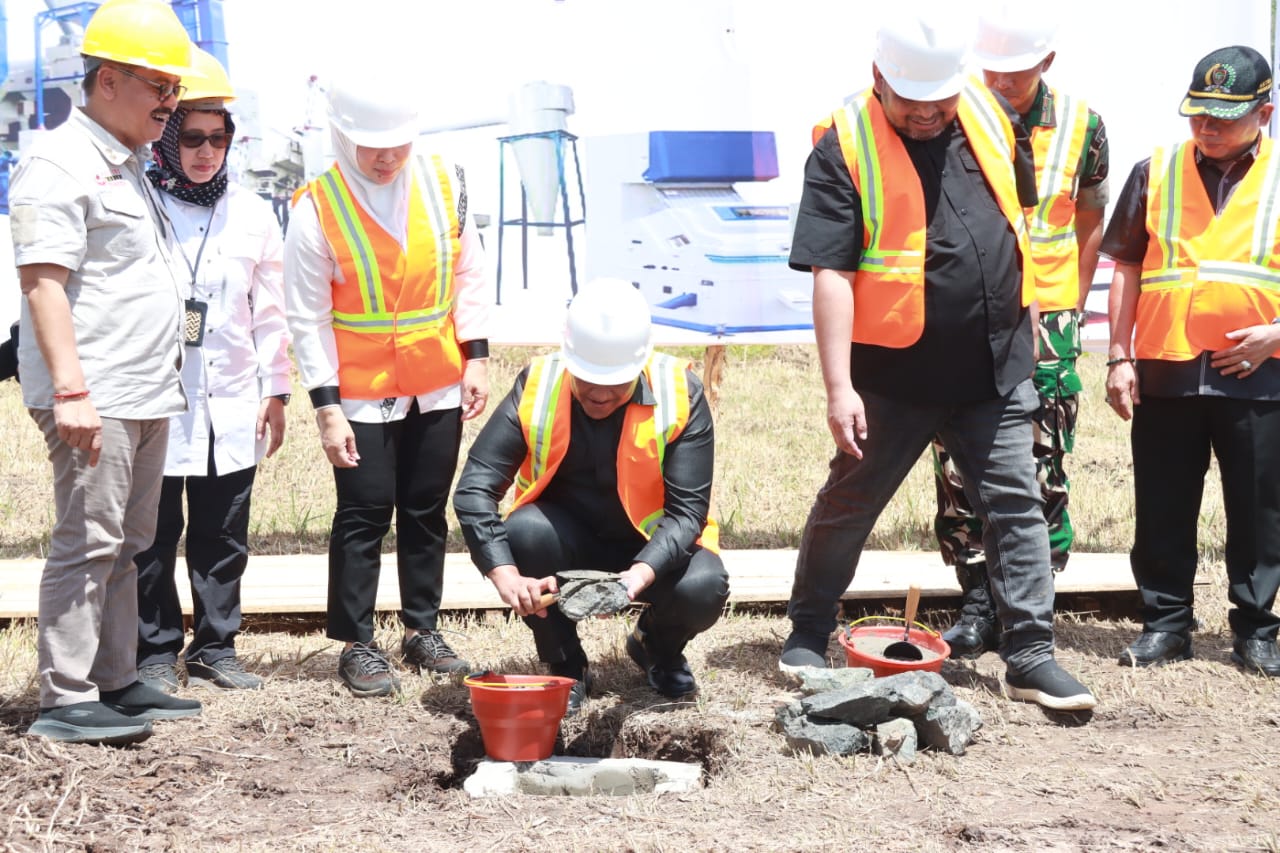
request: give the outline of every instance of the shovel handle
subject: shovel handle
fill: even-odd
[[[549,607],[557,602],[559,597],[558,593],[552,592],[541,594],[539,601],[539,610]]]
[[[918,584],[911,584],[908,589],[905,612],[904,616],[906,624],[907,633],[909,634],[910,626],[915,620],[917,613],[920,599],[921,589]]]

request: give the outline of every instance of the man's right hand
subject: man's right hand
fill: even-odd
[[[339,406],[328,406],[317,411],[316,415],[322,446],[327,458],[334,467],[343,468],[357,467],[359,458],[354,434],[348,421]]]
[[[89,454],[88,463],[90,467],[97,466],[103,442],[102,422],[94,404],[86,397],[75,399],[54,401],[53,414],[59,438],[74,449],[87,451]]]
[[[866,440],[868,435],[865,409],[861,396],[850,386],[837,393],[828,394],[827,411],[827,420],[828,426],[839,449],[859,459],[863,458],[863,451],[858,443]]]
[[[1128,361],[1121,361],[1109,367],[1106,382],[1106,399],[1113,411],[1123,420],[1128,421],[1133,417],[1133,408],[1140,403],[1137,374],[1134,365]]]
[[[544,593],[558,593],[558,584],[554,575],[542,578],[532,578],[521,575],[514,564],[506,564],[498,566],[486,573],[486,577],[493,583],[501,599],[520,616],[536,615],[544,618],[547,614],[547,609],[539,602]]]

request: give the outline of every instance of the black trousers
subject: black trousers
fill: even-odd
[[[603,540],[588,526],[562,507],[542,501],[520,507],[506,519],[507,534],[520,574],[540,578],[566,570],[590,569],[617,572],[629,569],[644,541],[638,532],[633,540]],[[650,604],[640,620],[651,655],[661,660],[679,656],[690,639],[714,625],[720,617],[729,592],[728,576],[719,555],[697,546],[687,561],[660,577],[637,598]],[[550,664],[585,657],[577,633],[577,625],[554,606],[547,610],[547,617],[529,616],[523,620],[532,629],[539,659]]]
[[[1192,626],[1193,586],[1198,561],[1197,525],[1210,451],[1216,456],[1221,474],[1226,522],[1225,562],[1228,576],[1231,630],[1240,639],[1275,639],[1280,620],[1272,610],[1280,583],[1280,402],[1253,401],[1204,396],[1173,398],[1145,396],[1135,410],[1131,435],[1133,457],[1136,519],[1131,565],[1142,599],[1141,616],[1147,631],[1186,631]]]
[[[421,413],[415,402],[405,419],[387,423],[351,423],[361,460],[356,468],[333,468],[338,499],[330,536],[327,636],[339,641],[369,643],[373,637],[373,619],[381,562],[381,545],[395,514],[401,618],[406,627],[423,630],[435,629],[441,600],[447,530],[446,509],[459,454],[462,431],[460,408]]]
[[[256,466],[219,476],[163,477],[155,540],[151,547],[136,555],[139,622],[138,665],[175,662],[184,645],[183,616],[178,596],[175,575],[178,543],[184,530],[183,495],[186,491],[188,512],[185,554],[193,601],[193,636],[183,657],[208,664],[235,654],[234,640],[241,626],[241,582],[247,563],[251,493],[256,473]],[[208,472],[214,472],[211,440]]]

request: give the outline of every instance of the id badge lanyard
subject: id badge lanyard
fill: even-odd
[[[175,232],[175,244],[191,275],[190,294],[184,303],[183,338],[185,345],[193,347],[202,347],[208,310],[208,303],[196,298],[199,265],[212,227],[212,220],[216,211],[217,203],[211,207],[208,219],[194,261],[189,258],[181,241]]]

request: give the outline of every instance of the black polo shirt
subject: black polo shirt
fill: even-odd
[[[927,214],[924,333],[915,344],[901,349],[851,343],[851,376],[853,387],[900,399],[925,402],[971,402],[1001,396],[1031,375],[1034,366],[1033,339],[1028,310],[1021,306],[1021,257],[1014,234],[957,119],[931,141],[903,140],[923,190]],[[816,267],[845,271],[856,270],[862,254],[863,230],[860,198],[841,152],[837,132],[832,128],[818,141],[806,164],[805,181],[790,257],[791,268],[806,272]],[[1036,204],[1034,159],[1022,121],[1005,105],[1018,140],[1017,174],[1019,194],[1024,207]]]
[[[1217,396],[1238,399],[1280,401],[1280,359],[1268,358],[1243,380],[1235,374],[1225,375],[1210,365],[1211,353],[1205,352],[1193,359],[1185,361],[1143,359],[1137,363],[1140,394],[1158,397]],[[1106,229],[1100,251],[1117,262],[1142,266],[1150,237],[1146,224],[1150,161],[1148,157],[1134,166],[1118,199],[1114,214]],[[1197,148],[1194,152],[1197,171],[1217,213],[1221,213],[1238,184],[1255,164],[1256,146],[1233,161],[1222,162],[1203,157]]]

